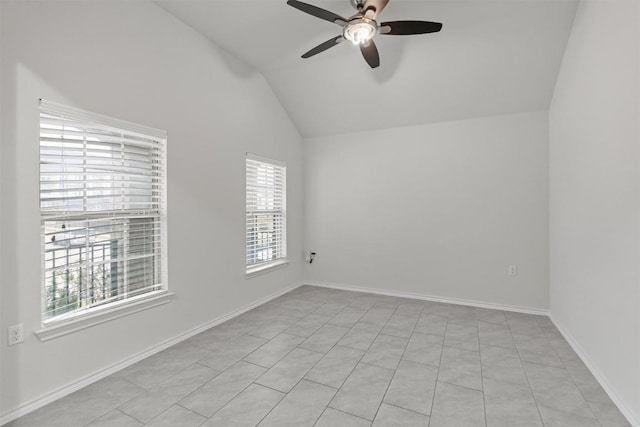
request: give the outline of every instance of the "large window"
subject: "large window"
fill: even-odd
[[[40,199],[43,259],[42,322],[76,317],[129,299],[138,300],[166,290],[166,139],[165,132],[41,100],[40,109]]]
[[[255,273],[286,262],[286,167],[284,163],[259,157],[248,153],[246,159],[246,264],[247,274]]]

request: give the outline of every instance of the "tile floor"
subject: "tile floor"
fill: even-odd
[[[302,286],[285,295],[144,360],[9,424],[13,426],[172,426],[317,426],[476,426],[619,427],[629,425],[547,317],[307,286]]]

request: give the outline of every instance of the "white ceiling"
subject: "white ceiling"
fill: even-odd
[[[159,5],[225,49],[251,65],[264,75],[303,136],[309,137],[545,109],[549,106],[560,64],[577,6],[575,0],[477,0],[471,1],[391,0],[379,18],[379,22],[395,20],[424,20],[444,23],[440,33],[409,36],[377,36],[375,40],[380,53],[381,67],[371,70],[356,47],[346,42],[308,59],[301,59],[300,54],[341,33],[340,26],[313,17],[288,6],[285,0],[161,0]],[[305,0],[310,3],[347,17],[355,12],[348,1]]]

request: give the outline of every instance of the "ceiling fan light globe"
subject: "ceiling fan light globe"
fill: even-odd
[[[378,29],[376,22],[365,18],[359,18],[351,21],[345,27],[343,33],[343,37],[356,45],[364,44],[373,38]]]

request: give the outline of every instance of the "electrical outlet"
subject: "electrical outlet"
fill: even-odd
[[[23,324],[21,324],[10,326],[8,328],[8,344],[9,346],[21,343],[24,341],[24,337]]]
[[[517,276],[517,266],[515,265],[509,265],[508,270],[508,275],[511,276]]]

